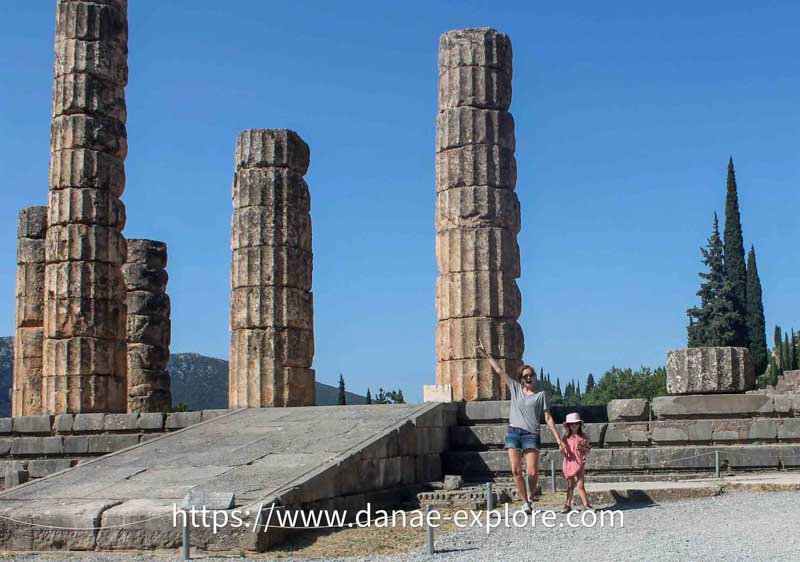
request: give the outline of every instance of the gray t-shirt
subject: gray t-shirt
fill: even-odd
[[[545,392],[541,391],[533,394],[526,394],[523,390],[522,384],[508,376],[506,378],[511,397],[509,425],[515,427],[523,429],[533,434],[540,434],[540,426],[544,421],[544,412],[549,410]]]

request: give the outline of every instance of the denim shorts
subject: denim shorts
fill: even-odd
[[[505,448],[510,449],[515,449],[524,451],[531,449],[540,450],[540,434],[534,434],[526,430],[509,425],[505,439]]]

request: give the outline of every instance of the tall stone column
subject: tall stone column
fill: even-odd
[[[42,363],[43,343],[45,248],[45,235],[47,227],[47,206],[36,206],[24,208],[20,211],[18,224],[15,328],[12,402],[12,416],[42,415]]]
[[[231,303],[231,339],[229,373],[229,404],[230,408],[313,405],[315,401],[315,375],[311,368],[314,355],[310,197],[308,186],[303,178],[309,166],[310,152],[305,142],[294,131],[253,129],[242,132],[237,139],[233,188]]]
[[[170,299],[166,292],[168,277],[166,270],[167,262],[167,247],[165,243],[151,240],[129,239],[128,243],[127,262],[122,268],[127,290],[127,400],[129,413],[158,412],[170,412],[172,401],[169,375],[167,370],[171,334],[170,311]]]
[[[126,408],[126,354],[125,337],[126,293],[121,269],[126,257],[126,243],[122,233],[125,222],[125,208],[119,198],[125,187],[124,160],[127,152],[125,89],[127,81],[127,0],[58,0],[57,4],[50,157],[48,226],[46,239],[43,393],[45,414],[57,414],[67,412],[124,412]]]
[[[441,35],[439,51],[439,108],[436,138],[436,250],[439,273],[436,286],[437,332],[437,384],[451,384],[455,400],[485,400],[507,398],[505,383],[476,351],[480,341],[509,372],[514,372],[520,365],[524,348],[524,338],[517,320],[521,312],[521,296],[516,281],[520,274],[520,256],[517,238],[520,227],[520,203],[515,193],[516,177],[514,122],[508,110],[511,101],[512,53],[509,37],[490,28],[452,31]]]

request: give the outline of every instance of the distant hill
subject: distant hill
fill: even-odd
[[[228,389],[227,380],[228,362],[220,359],[205,356],[195,353],[180,353],[171,355],[169,365],[172,386],[173,404],[184,403],[192,410],[226,408],[228,401]],[[13,358],[13,337],[0,337],[0,417],[11,416],[10,391],[12,380]],[[336,387],[316,382],[316,405],[334,405],[338,403],[338,391]],[[347,391],[347,404],[365,404],[365,397]]]

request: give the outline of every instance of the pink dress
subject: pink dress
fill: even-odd
[[[562,470],[565,478],[570,478],[578,474],[585,467],[587,455],[591,449],[590,443],[587,437],[574,434],[564,439],[565,449],[563,456]]]

